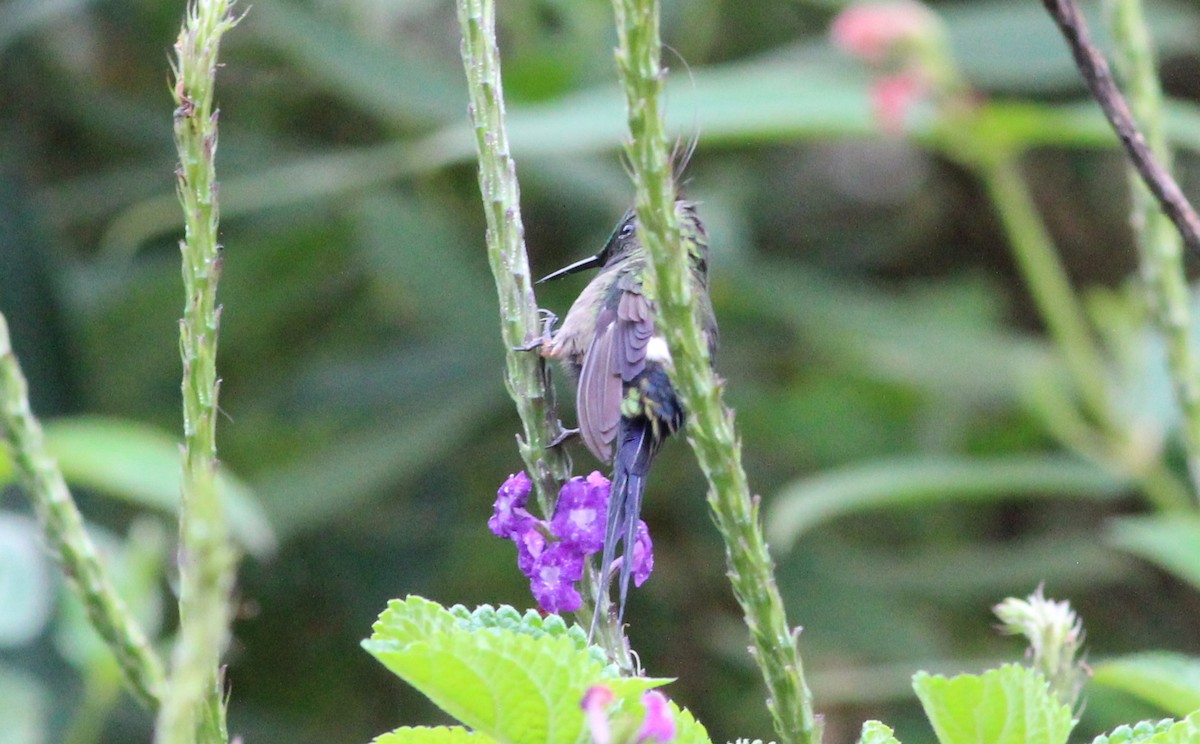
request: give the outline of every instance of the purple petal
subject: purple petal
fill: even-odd
[[[533,578],[536,570],[538,561],[546,547],[545,539],[539,530],[532,527],[520,535],[514,535],[513,538],[516,543],[518,551],[518,567],[521,572],[528,577]]]
[[[603,547],[610,483],[603,475],[595,471],[585,479],[581,477],[573,478],[562,487],[551,523],[551,532],[563,542],[585,556],[597,552]]]
[[[532,486],[530,478],[522,471],[509,477],[498,491],[494,507],[494,513],[488,522],[489,529],[498,536],[513,539],[529,530],[536,520],[525,508]]]
[[[667,704],[667,699],[660,692],[652,690],[643,694],[641,701],[646,710],[646,715],[637,736],[638,743],[651,739],[664,743],[674,739],[676,732],[675,722],[671,711]]]
[[[555,543],[546,547],[535,561],[532,572],[528,574],[531,580],[531,591],[543,610],[547,612],[566,612],[578,610],[582,603],[582,598],[574,586],[582,576],[584,565],[584,558],[568,546],[561,543]]]
[[[636,530],[635,541],[632,552],[632,574],[635,585],[640,587],[649,576],[653,569],[654,561],[652,549],[653,549],[647,526],[644,521],[639,520]]]

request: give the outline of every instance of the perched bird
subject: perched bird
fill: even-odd
[[[623,543],[619,583],[618,623],[622,622],[632,564],[632,553],[647,474],[663,441],[682,426],[686,415],[666,372],[673,360],[659,328],[657,306],[643,284],[649,258],[639,238],[637,216],[632,209],[625,214],[600,253],[543,277],[542,282],[592,268],[600,269],[572,305],[563,322],[542,349],[543,356],[559,359],[578,382],[576,402],[579,432],[588,449],[602,461],[614,465],[601,567],[602,577],[592,628],[594,632],[611,578],[608,572],[616,556],[618,542]],[[693,293],[698,297],[702,329],[707,341],[710,361],[716,353],[717,327],[708,292],[706,234],[693,202],[679,200],[675,204],[682,236],[688,250]]]

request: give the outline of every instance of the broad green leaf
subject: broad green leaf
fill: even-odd
[[[961,675],[951,678],[920,672],[914,676],[913,686],[941,744],[1065,744],[1074,724],[1070,709],[1056,700],[1043,676],[1032,669],[1012,664],[977,675]]]
[[[402,727],[375,738],[371,744],[490,744],[496,740],[482,733],[470,731],[461,727]]]
[[[1196,588],[1200,588],[1200,516],[1172,514],[1124,517],[1110,520],[1108,540],[1114,546],[1150,561],[1179,578],[1189,582]]]
[[[340,25],[332,13],[317,14],[298,4],[281,2],[259,4],[248,18],[259,38],[295,63],[314,79],[338,95],[390,122],[424,126],[462,115],[466,93],[464,80],[450,68],[433,64],[421,51],[407,44],[386,44],[375,42]]]
[[[901,744],[893,735],[893,730],[878,721],[867,721],[863,725],[859,740],[859,744]]]
[[[182,465],[178,440],[156,428],[133,421],[98,417],[59,418],[45,425],[47,447],[56,459],[68,483],[94,489],[144,507],[172,513],[177,510],[180,496]],[[266,516],[250,488],[223,468],[218,475],[218,484],[234,538],[250,552],[261,556],[271,553],[275,547],[275,537]],[[12,464],[6,457],[0,456],[0,484],[13,479]]]
[[[800,535],[821,523],[844,515],[872,509],[949,502],[993,502],[1015,498],[1068,496],[1100,500],[1116,498],[1124,492],[1126,484],[1101,468],[1073,457],[1058,455],[1022,455],[994,458],[915,457],[859,464],[787,484],[774,499],[766,521],[768,539],[785,552]]]
[[[565,635],[536,637],[502,628],[466,628],[461,620],[437,604],[418,597],[392,601],[373,627],[372,637],[362,643],[365,649],[460,722],[499,740],[516,744],[573,744],[588,739],[580,703],[587,688],[603,679],[621,701],[668,681],[643,678],[605,679],[605,666]]]
[[[1180,717],[1200,709],[1200,658],[1167,652],[1148,652],[1107,660],[1094,666],[1093,683],[1123,691],[1161,708],[1169,714]]]
[[[1200,710],[1193,713],[1183,720],[1176,722],[1169,719],[1156,722],[1144,721],[1132,726],[1121,726],[1109,734],[1096,737],[1091,744],[1193,744],[1200,740]]]

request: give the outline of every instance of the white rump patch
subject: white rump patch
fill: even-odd
[[[666,365],[671,364],[672,360],[668,345],[663,337],[655,335],[648,341],[646,349],[646,360]]]

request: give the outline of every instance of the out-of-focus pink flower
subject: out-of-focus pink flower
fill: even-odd
[[[608,719],[608,706],[614,701],[614,694],[610,688],[604,685],[594,685],[587,690],[581,702],[581,706],[585,713],[585,718],[595,744],[611,744],[611,732]]]
[[[873,64],[881,64],[901,44],[917,41],[926,36],[936,32],[936,19],[924,6],[910,0],[895,0],[888,2],[866,2],[853,5],[842,11],[835,19],[831,27],[831,39],[834,44],[848,53]]]
[[[929,91],[927,83],[914,73],[899,73],[901,74],[881,76],[873,82],[870,91],[873,113],[876,120],[885,131],[891,134],[899,134],[903,132],[906,116],[913,106],[926,96]]]
[[[646,710],[646,714],[638,733],[636,741],[640,744],[650,739],[664,744],[672,740],[676,733],[676,725],[671,711],[667,704],[667,699],[660,692],[652,690],[643,694],[642,703]]]

